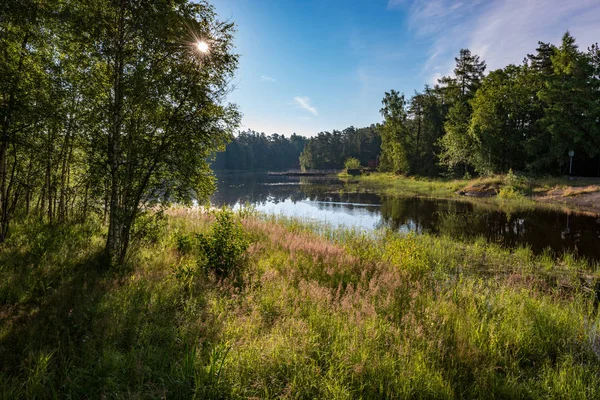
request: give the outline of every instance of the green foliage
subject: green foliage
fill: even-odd
[[[470,122],[469,133],[473,140],[472,152],[468,160],[479,174],[488,175],[504,172],[511,168],[522,170],[526,167],[526,140],[534,134],[533,128],[535,127],[531,118],[535,111],[536,93],[528,84],[528,76],[529,72],[527,66],[518,67],[510,66],[502,70],[493,71],[485,78],[471,103],[473,108],[473,114]]]
[[[384,95],[382,138],[381,170],[423,175],[446,175],[463,176],[466,172],[487,175],[506,172],[511,168],[539,173],[551,171],[556,174],[568,172],[568,150],[575,150],[575,169],[577,174],[598,175],[598,158],[600,154],[600,129],[597,122],[600,117],[600,100],[597,93],[600,88],[600,49],[594,44],[585,53],[579,50],[574,39],[567,31],[560,46],[540,42],[535,54],[528,55],[523,64],[518,66],[512,65],[493,71],[484,78],[485,63],[466,49],[461,50],[453,76],[443,77],[433,89],[426,86],[423,93],[416,93],[410,101],[407,115],[404,97],[393,91]]]
[[[268,136],[263,133],[247,130],[249,131],[239,133],[227,146],[225,151],[218,153],[216,159],[210,166],[216,170],[268,170],[272,171],[294,169],[299,168],[299,159],[300,155],[304,149],[305,143],[309,140],[302,136],[294,134],[287,138],[283,135],[273,134]]]
[[[176,230],[172,236],[177,250],[182,254],[192,254],[196,259],[196,266],[203,270],[214,272],[219,279],[240,273],[245,266],[246,258],[246,252],[250,244],[249,238],[236,214],[229,209],[225,208],[211,213],[216,220],[208,233],[186,233]],[[189,265],[185,265],[177,271],[187,278],[192,272]],[[242,213],[247,216],[252,215],[247,210]]]
[[[389,91],[391,92],[386,92],[382,102],[383,106],[380,111],[384,119],[384,123],[379,127],[382,139],[382,147],[380,159],[380,171],[389,172],[408,174],[410,169],[409,155],[411,150],[411,139],[408,130],[406,104],[405,96],[394,90]]]
[[[519,199],[523,199],[525,194],[529,191],[531,185],[527,178],[521,175],[515,174],[511,168],[508,173],[504,178],[503,186],[499,190],[498,196],[503,199],[515,200]]]
[[[578,156],[596,157],[600,152],[600,128],[597,121],[600,114],[600,102],[597,95],[600,82],[600,77],[594,70],[594,51],[583,53],[579,51],[574,38],[567,32],[563,37],[561,44],[550,57],[554,72],[544,80],[545,86],[537,93],[544,105],[544,115],[539,122],[544,130],[543,140],[547,141],[545,146],[534,149],[539,160],[537,165],[557,166],[557,171],[566,171],[566,165],[568,160],[567,153],[573,149]]]
[[[239,58],[233,51],[234,23],[220,21],[211,4],[186,0],[142,2],[89,1],[10,1],[2,6],[0,45],[2,49],[0,95],[0,112],[4,121],[0,130],[0,243],[7,238],[11,220],[16,216],[35,214],[53,222],[84,220],[94,213],[108,221],[106,252],[113,264],[124,262],[131,243],[141,237],[148,238],[149,228],[146,210],[175,201],[186,204],[196,199],[203,201],[214,188],[208,160],[229,141],[240,120],[237,107],[224,101]],[[209,42],[210,52],[200,55],[193,44],[201,37]]]
[[[351,169],[359,169],[361,168],[361,164],[359,160],[357,158],[351,157],[350,157],[344,162],[344,166],[346,170]]]
[[[216,220],[211,230],[210,234],[201,234],[197,235],[198,244],[200,252],[200,257],[198,261],[199,266],[214,272],[220,278],[241,272],[246,259],[246,252],[250,243],[248,237],[239,221],[231,210],[224,208],[214,214]]]
[[[342,131],[321,132],[314,137],[308,140],[299,160],[302,170],[321,169],[343,169],[345,160],[351,157],[358,159],[361,165],[369,165],[375,164],[380,151],[381,141],[378,130],[373,124],[372,126],[363,128],[348,127]]]

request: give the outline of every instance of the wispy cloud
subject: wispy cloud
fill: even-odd
[[[298,106],[314,115],[314,116],[318,116],[318,112],[316,108],[310,104],[310,98],[308,97],[303,97],[297,96],[293,98],[295,99],[294,100]]]
[[[561,0],[503,0],[487,1],[477,0],[467,1],[445,0],[389,0],[387,8],[393,10],[405,10],[408,15],[408,26],[414,33],[422,38],[429,38],[431,43],[427,51],[429,56],[423,67],[423,74],[426,81],[430,83],[436,78],[450,73],[454,65],[454,57],[458,55],[460,48],[468,48],[487,62],[489,70],[503,67],[510,63],[519,64],[527,54],[534,52],[538,41],[552,42],[559,45],[560,37],[569,29],[583,49],[600,38],[600,25],[596,19],[600,12],[600,2],[596,0],[565,1]]]
[[[404,0],[388,0],[387,7],[387,9],[393,9],[398,8],[403,5],[408,1]]]
[[[262,75],[261,77],[261,81],[266,82],[268,82],[273,83],[278,81],[276,79],[266,75]]]

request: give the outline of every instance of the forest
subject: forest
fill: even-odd
[[[321,132],[310,138],[292,137],[289,141],[296,141],[295,153],[288,150],[289,145],[278,136],[250,138],[247,133],[240,134],[214,164],[216,169],[284,169],[299,166],[303,169],[341,169],[348,158],[357,158],[363,167],[377,167],[381,171],[429,177],[451,176],[456,177],[483,176],[516,170],[527,173],[560,175],[569,173],[569,152],[574,151],[572,175],[600,176],[600,49],[595,43],[584,51],[579,50],[574,38],[567,32],[558,46],[540,41],[534,54],[528,54],[520,65],[512,65],[486,73],[486,63],[467,49],[461,49],[452,75],[440,78],[434,86],[427,86],[409,98],[395,89],[385,93],[380,111],[384,122],[358,129],[350,127],[341,131]],[[292,156],[298,153],[298,162],[282,163],[278,157],[268,156],[275,146],[284,146],[275,151]]]
[[[241,60],[236,20],[220,17],[208,0],[4,0],[0,2],[0,399],[460,399],[464,398],[527,399],[600,399],[600,269],[598,208],[575,215],[561,210],[567,197],[600,196],[597,178],[575,182],[550,176],[545,191],[563,191],[541,214],[532,200],[520,194],[529,183],[518,173],[568,174],[569,153],[574,151],[573,174],[600,176],[600,50],[596,44],[582,51],[568,32],[558,46],[542,42],[521,64],[486,73],[486,63],[468,50],[461,50],[453,73],[409,98],[395,90],[384,93],[381,124],[321,132],[312,137],[241,131],[242,110],[228,101]],[[347,169],[348,175],[362,173],[361,167],[385,172],[354,179],[237,173],[250,170]],[[507,173],[482,179],[500,189],[496,199],[458,198],[474,179],[412,179],[416,176],[451,178]],[[303,22],[315,4],[321,13],[321,2],[304,2],[288,14]],[[261,13],[260,1],[241,2],[256,19]],[[214,178],[216,169],[235,170],[230,180]],[[328,50],[304,39],[313,55]],[[273,17],[270,1],[261,22]],[[291,20],[276,21],[291,32]],[[297,87],[303,80],[289,73]],[[436,201],[448,194],[455,201]],[[294,2],[275,2],[283,8]]]
[[[2,2],[0,18],[0,189],[0,244],[8,238],[12,220],[36,217],[53,224],[99,218],[108,224],[105,252],[111,263],[120,264],[125,258],[132,238],[141,235],[152,218],[149,211],[159,202],[177,201],[184,204],[207,196],[213,189],[208,160],[216,150],[224,147],[239,124],[240,115],[236,107],[224,101],[239,58],[233,51],[233,22],[219,20],[212,6],[204,2],[196,3],[184,0],[166,2],[62,1],[19,0]]]
[[[278,170],[299,169],[299,158],[308,139],[302,136],[294,134],[287,138],[283,135],[273,134],[268,136],[262,133],[250,130],[240,132],[227,146],[225,151],[218,153],[211,166],[215,170],[250,171],[269,170]]]
[[[377,159],[380,152],[381,138],[375,124],[369,127],[361,128],[349,127],[341,131],[337,130],[320,132],[316,136],[309,138],[293,133],[288,139],[284,135],[274,134],[269,136],[251,130],[239,132],[237,136],[227,145],[225,151],[217,153],[216,158],[211,165],[214,170],[251,171],[267,170],[274,171],[296,169],[310,170],[315,169],[342,169],[346,160],[351,157],[359,160],[363,166],[376,166]]]
[[[452,76],[442,77],[434,87],[427,87],[409,99],[394,90],[385,94],[381,111],[384,121],[380,128],[382,139],[381,170],[405,174],[430,175],[448,172],[453,175],[488,175],[512,170],[535,173],[569,174],[569,152],[574,151],[573,175],[600,176],[600,50],[596,44],[581,52],[573,38],[567,31],[558,46],[540,42],[534,54],[527,55],[522,64],[508,66],[485,75],[486,63],[467,49],[461,50]]]

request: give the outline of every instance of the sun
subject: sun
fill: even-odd
[[[209,51],[209,45],[207,42],[203,41],[198,41],[196,44],[197,49],[202,53],[208,53]]]

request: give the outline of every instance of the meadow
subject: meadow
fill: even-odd
[[[304,221],[259,215],[251,210],[233,211],[177,208],[171,209],[136,246],[123,267],[108,268],[102,256],[105,228],[98,222],[53,226],[33,221],[18,225],[0,251],[0,394],[1,398],[188,398],[207,399],[252,398],[411,398],[434,399],[484,398],[600,398],[600,318],[598,314],[599,266],[566,254],[557,259],[548,254],[534,256],[528,248],[509,250],[480,240],[464,243],[449,237],[407,235],[386,231],[370,234],[338,229]]]

